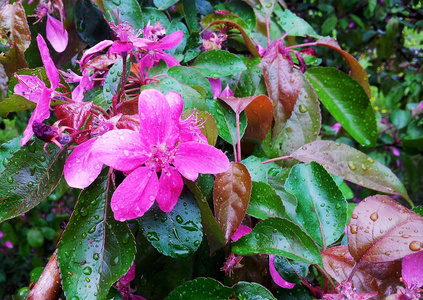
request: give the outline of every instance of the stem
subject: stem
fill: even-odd
[[[110,118],[110,116],[105,110],[100,107],[96,105],[92,105],[92,108],[100,112],[108,119]]]
[[[266,18],[266,23],[267,39],[267,48],[271,47],[270,46],[270,29],[269,18]]]
[[[351,281],[353,276],[354,276],[355,273],[358,269],[360,265],[360,262],[359,262],[357,263],[356,263],[351,271],[351,272],[347,280],[347,281]]]
[[[316,264],[312,265],[315,266],[318,270],[318,271],[322,273],[332,286],[335,287],[336,285],[333,281],[329,274],[323,269],[318,265]]]
[[[294,157],[290,156],[282,156],[284,157],[279,157],[267,160],[262,162],[264,164],[276,161],[288,159],[292,159]]]
[[[113,113],[116,114],[117,114],[116,107],[119,102],[121,102],[124,92],[125,79],[126,73],[126,63],[127,53],[125,52],[123,53],[121,53],[122,59],[123,61],[122,72],[121,89],[119,95],[115,100],[113,97]]]
[[[284,48],[287,49],[291,49],[305,47],[314,46],[318,46],[319,44],[315,42],[311,43],[307,43],[296,45],[291,46]]]
[[[236,113],[236,119],[237,137],[237,152],[236,162],[240,162],[241,160],[241,152],[240,135],[240,114],[238,113]]]

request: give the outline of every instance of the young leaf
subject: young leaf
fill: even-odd
[[[324,248],[338,240],[345,230],[347,213],[347,203],[344,197],[327,171],[322,166],[315,162],[308,164],[300,164],[293,167],[285,185],[286,190],[297,197],[298,203],[296,210],[296,219],[300,225],[304,228],[317,243]]]
[[[226,76],[241,72],[247,69],[242,60],[242,59],[235,55],[226,51],[220,50],[211,50],[201,54],[195,61],[193,65],[193,68],[199,71],[206,77],[210,77],[217,78],[222,76]]]
[[[414,253],[423,249],[423,217],[402,206],[388,196],[382,195],[375,195],[362,200],[354,210],[352,216],[348,230],[348,238],[349,250],[351,254],[357,262],[385,262],[400,259],[407,255]]]
[[[328,172],[354,183],[365,187],[371,189],[386,193],[400,195],[408,199],[406,190],[402,183],[390,169],[362,152],[344,144],[338,143],[331,141],[325,141],[321,140],[307,144],[292,153],[291,156],[296,159],[307,163],[313,161],[320,163]]]
[[[215,217],[220,228],[223,232],[227,243],[241,223],[246,213],[250,199],[252,186],[251,177],[246,166],[241,163],[232,162],[228,171],[216,175],[216,179],[214,184],[213,197]]]
[[[314,30],[307,22],[290,11],[290,10],[286,9],[282,15],[281,17],[281,21],[280,23],[284,31],[290,35],[291,36],[300,36],[304,37],[309,36],[317,38],[321,37],[321,36],[317,34]]]
[[[358,143],[368,146],[375,146],[377,135],[377,129],[375,115],[368,96],[356,80],[344,73],[333,68],[321,67],[309,68],[305,74],[312,84],[320,100],[334,117],[351,135]]]
[[[266,219],[272,217],[285,217],[285,209],[281,199],[274,190],[271,186],[264,182],[258,182],[252,181],[252,189],[250,202],[248,207],[247,214],[248,214],[259,219]]]
[[[399,283],[401,266],[401,262],[397,260],[397,261],[382,263],[365,263],[361,264],[352,277],[353,284],[358,293],[368,293],[378,291],[379,295],[378,299],[385,299],[385,291],[391,286],[395,286]],[[347,281],[356,263],[354,259],[349,252],[347,245],[343,245],[324,250],[322,253],[322,259],[326,271],[339,283]]]
[[[127,224],[115,220],[109,204],[114,189],[107,173],[103,172],[90,186],[80,193],[77,204],[60,242],[57,255],[62,281],[63,289],[67,298],[77,297],[81,299],[87,299],[96,294],[96,299],[105,299],[112,284],[125,274],[131,266],[135,255],[135,241]]]
[[[139,221],[143,234],[160,253],[173,257],[185,257],[191,254],[197,250],[201,242],[203,236],[200,211],[193,196],[188,190],[184,190],[180,196],[178,201],[173,210],[168,213],[161,211],[156,203],[153,207],[142,216]]]
[[[8,219],[12,218],[28,211],[37,205],[49,196],[59,183],[61,178],[67,154],[66,148],[60,149],[55,145],[51,145],[47,147],[48,154],[44,152],[43,147],[45,143],[39,140],[36,140],[29,143],[15,152],[10,158],[4,169],[0,174],[0,185],[2,188],[0,192],[0,223]]]
[[[301,261],[310,264],[316,264],[322,266],[322,262],[319,249],[309,235],[307,234],[295,224],[285,219],[275,218],[269,218],[257,224],[251,233],[244,236],[233,244],[232,252],[242,255],[246,255],[259,253],[280,255],[291,259]]]
[[[267,96],[263,95],[254,96],[255,99],[245,108],[245,112],[247,116],[248,121],[248,125],[245,132],[244,137],[247,139],[252,139],[261,141],[264,140],[270,129],[273,121],[272,104],[271,100]]]
[[[61,120],[61,126],[68,126],[72,128],[79,129],[83,126],[89,114],[93,103],[91,102],[77,102],[75,103],[69,103],[58,105],[55,109],[58,119]]]

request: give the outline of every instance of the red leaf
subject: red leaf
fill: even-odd
[[[423,217],[402,206],[389,197],[384,195],[375,195],[365,199],[354,209],[348,231],[349,250],[351,254],[357,262],[385,262],[399,259],[423,249]]]
[[[246,107],[245,112],[247,116],[248,121],[248,125],[244,134],[244,138],[260,140],[260,141],[264,140],[267,134],[270,129],[273,119],[273,108],[272,103],[268,97],[264,95],[259,95]]]
[[[55,109],[58,119],[61,120],[61,125],[66,126],[77,129],[80,129],[85,122],[90,112],[92,106],[92,102],[79,102],[75,103],[70,103],[58,105]]]
[[[251,177],[246,166],[240,163],[231,162],[231,165],[227,172],[223,173],[217,174],[216,179],[214,184],[213,197],[215,216],[217,222],[220,228],[224,233],[226,242],[228,242],[241,223],[246,213],[249,204],[252,186]]]

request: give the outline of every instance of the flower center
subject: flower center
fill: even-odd
[[[169,147],[165,142],[157,146],[150,146],[151,152],[152,154],[150,158],[145,164],[149,166],[157,172],[163,169],[166,170],[170,164],[172,164],[174,160],[175,156],[176,148],[174,147]]]

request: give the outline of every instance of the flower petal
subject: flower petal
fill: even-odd
[[[50,56],[49,50],[43,37],[39,34],[38,33],[37,40],[38,46],[41,56],[42,61],[44,65],[48,79],[49,79],[51,84],[50,89],[55,90],[59,85],[60,80],[58,71],[53,62]]]
[[[184,184],[181,175],[173,168],[169,168],[167,171],[163,170],[159,180],[159,187],[160,193],[156,196],[156,200],[158,203],[161,210],[165,212],[169,212],[172,211],[177,202],[180,195],[182,191]]]
[[[54,18],[47,14],[46,35],[48,40],[56,52],[60,53],[64,51],[66,49],[68,42],[68,32],[64,29],[63,24],[62,22]]]
[[[118,187],[114,193],[111,200],[111,206],[115,219],[119,221],[123,221],[143,216],[146,211],[153,205],[156,196],[158,192],[159,186],[157,174],[149,168],[145,167],[140,167],[127,176],[124,180]]]
[[[109,40],[105,40],[98,43],[92,47],[85,51],[79,62],[82,69],[92,56],[100,52],[109,46],[113,44],[113,41]]]
[[[182,30],[178,30],[178,31],[172,33],[164,37],[160,40],[160,48],[163,49],[170,49],[175,47],[179,44],[183,37],[183,32]]]
[[[76,188],[83,189],[89,186],[98,176],[101,172],[102,168],[102,164],[95,155],[92,154],[91,150],[97,138],[93,138],[77,146],[69,156],[66,161],[64,169],[64,176],[66,181],[70,187]]]
[[[209,145],[192,142],[187,142],[179,145],[175,155],[174,165],[183,176],[190,180],[196,180],[198,173],[209,174],[215,174],[225,172],[229,167],[229,160],[223,152]]]
[[[272,278],[276,284],[283,288],[287,289],[291,289],[296,285],[293,283],[287,282],[287,281],[283,279],[277,271],[275,267],[274,262],[275,255],[269,255],[269,270],[272,277]]]
[[[153,89],[143,90],[138,100],[140,123],[140,137],[149,145],[158,146],[165,142],[169,146],[173,146],[179,138],[178,125],[178,120],[169,117],[169,115],[173,117],[177,114],[175,111],[178,107],[170,107],[168,101],[160,91]]]
[[[139,167],[146,162],[149,157],[150,152],[148,150],[142,143],[139,133],[128,129],[120,129],[118,130],[112,130],[107,132],[96,140],[92,150],[97,159],[103,163],[118,170],[129,172]]]
[[[245,225],[240,225],[233,235],[231,236],[231,240],[235,242],[243,236],[251,232],[252,230],[253,229]]]
[[[423,262],[423,251],[419,251],[419,252],[408,255],[403,258],[402,267],[402,277],[405,284],[407,288],[411,289],[413,287],[416,289],[423,286],[423,272],[422,268]]]
[[[217,97],[219,97],[222,91],[222,86],[220,78],[207,78],[210,83],[213,93],[213,99],[217,99]]]
[[[163,52],[164,51],[158,50],[156,50],[155,53],[155,58],[157,61],[161,59],[162,60],[164,60],[169,68],[173,67],[174,66],[180,65],[179,61],[171,55]]]
[[[183,111],[183,104],[184,106],[183,100],[180,94],[176,92],[172,91],[169,91],[165,96],[169,104],[171,110],[172,116],[170,116],[176,120],[179,120]]]

